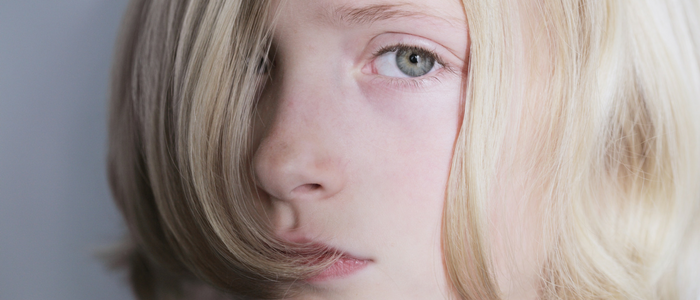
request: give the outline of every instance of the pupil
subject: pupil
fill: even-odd
[[[419,62],[420,56],[418,54],[414,53],[412,53],[409,58],[409,61],[414,64],[418,64]]]

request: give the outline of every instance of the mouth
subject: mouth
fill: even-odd
[[[307,282],[312,283],[317,283],[348,277],[358,272],[366,267],[372,260],[366,259],[362,259],[354,257],[340,251],[341,255],[340,258],[321,272],[313,277],[307,279]]]
[[[323,243],[309,241],[306,245],[313,245],[313,248],[322,249],[323,253],[320,258],[311,261],[310,264],[319,264],[322,262],[332,259],[336,259],[333,263],[314,276],[306,279],[305,281],[309,283],[320,283],[348,277],[367,267],[374,260],[366,258],[361,258],[345,251]]]
[[[316,265],[329,260],[336,259],[333,263],[314,276],[303,280],[308,283],[323,283],[338,279],[346,278],[357,273],[375,261],[372,259],[353,254],[345,250],[339,249],[334,246],[298,235],[294,236],[289,234],[281,237],[284,239],[295,244],[303,247],[309,249],[310,253],[318,253],[319,249],[322,254],[308,261],[309,264]]]

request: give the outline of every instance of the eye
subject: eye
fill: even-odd
[[[428,50],[413,46],[403,45],[397,45],[383,48],[375,54],[376,58],[374,62],[374,70],[378,74],[390,77],[418,77],[423,76],[438,68],[442,67],[436,54]]]

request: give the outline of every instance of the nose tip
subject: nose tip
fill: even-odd
[[[275,199],[285,201],[313,201],[331,198],[341,190],[343,185],[342,174],[336,161],[318,152],[319,147],[298,141],[294,145],[285,143],[274,138],[263,140],[254,157],[254,169],[258,185],[268,194]]]

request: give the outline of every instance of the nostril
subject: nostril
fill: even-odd
[[[322,188],[323,187],[319,184],[306,184],[296,187],[293,191],[292,189],[292,194],[301,194],[313,192]]]

